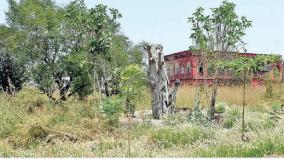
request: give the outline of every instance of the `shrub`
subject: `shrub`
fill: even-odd
[[[185,121],[184,117],[180,114],[170,114],[164,117],[163,118],[163,124],[167,126],[175,126],[184,122]]]
[[[37,140],[41,140],[45,138],[45,136],[46,138],[49,132],[41,127],[42,126],[32,126],[29,130],[29,134],[31,138],[32,139]]]
[[[207,126],[211,124],[210,123],[207,117],[204,115],[203,114],[201,111],[193,111],[188,117],[188,122],[200,125],[203,125]]]
[[[240,117],[240,113],[238,109],[234,108],[233,109],[229,109],[225,115],[224,117],[224,121],[223,124],[224,128],[232,128]]]
[[[224,118],[224,123],[223,124],[224,128],[228,128],[228,129],[233,127],[236,121],[236,119],[230,116],[228,116]]]
[[[276,103],[272,104],[272,108],[271,106],[273,112],[277,112],[281,110],[282,109],[282,105],[281,104],[277,104]]]
[[[118,125],[119,117],[120,115],[123,111],[122,105],[122,101],[121,98],[115,97],[111,98],[108,98],[104,99],[101,105],[102,113],[104,118],[107,122],[109,125],[116,126]]]
[[[222,105],[217,105],[215,109],[216,112],[219,113],[224,113],[225,111],[225,107]]]

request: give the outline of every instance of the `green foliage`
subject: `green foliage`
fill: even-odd
[[[91,67],[87,62],[87,58],[89,58],[85,55],[87,54],[81,53],[74,54],[76,53],[73,54],[65,58],[62,62],[62,67],[67,73],[71,78],[72,82],[69,96],[74,93],[78,94],[80,98],[86,97],[86,96],[91,94],[93,91],[93,77],[91,73]]]
[[[272,110],[273,111],[269,112],[269,116],[267,120],[267,126],[268,128],[272,128],[276,126],[280,119],[281,120],[282,118],[280,116],[279,110],[280,112],[282,108],[282,105],[278,104],[273,104],[272,106]]]
[[[19,54],[17,48],[15,48],[17,44],[15,41],[16,38],[20,38],[18,32],[13,29],[3,25],[1,25],[0,28],[0,75],[1,73],[0,80],[0,89],[10,94],[17,90],[21,89],[23,84],[27,78],[25,72],[26,74],[26,69],[27,68],[23,67],[24,63],[24,59],[19,57]]]
[[[231,69],[235,71],[235,73],[240,74],[244,72],[245,71],[254,73],[260,71],[264,65],[275,62],[278,62],[280,59],[281,58],[277,55],[258,55],[258,56],[251,58],[253,57],[238,57],[232,60],[225,61],[221,61],[217,63],[218,68],[223,69]]]
[[[217,104],[215,110],[217,113],[224,113],[225,111],[225,106],[222,104]]]
[[[59,6],[52,0],[23,0],[19,1],[9,0],[9,9],[6,14],[9,27],[1,26],[0,31],[1,35],[5,41],[0,39],[0,43],[5,42],[5,52],[11,52],[14,54],[9,56],[9,63],[13,64],[11,79],[15,86],[20,88],[22,80],[17,77],[25,77],[23,74],[30,76],[38,88],[50,97],[52,97],[54,92],[58,91],[60,95],[60,100],[64,100],[73,95],[78,95],[81,99],[92,93],[94,88],[94,80],[95,74],[100,81],[101,85],[106,85],[106,89],[111,86],[112,79],[114,75],[112,73],[115,68],[119,67],[123,68],[131,63],[142,65],[143,53],[135,46],[131,42],[126,36],[119,34],[119,24],[117,21],[121,16],[117,9],[109,8],[105,5],[99,4],[92,8],[87,8],[83,0],[74,0],[64,7]],[[31,75],[22,70],[26,67],[17,67],[23,65],[28,66],[28,71]],[[7,81],[7,76],[0,82]]]
[[[138,99],[142,92],[144,88],[145,82],[146,77],[144,71],[137,65],[129,65],[120,71],[120,84],[121,82],[120,88],[122,95],[125,99],[126,112],[131,113],[133,114],[135,109],[135,101]]]
[[[218,81],[217,78],[218,74],[225,69],[218,65],[219,61],[226,61],[235,56],[229,52],[237,52],[241,49],[243,49],[245,44],[242,39],[245,35],[245,31],[251,26],[251,22],[245,17],[239,17],[235,10],[235,4],[227,1],[223,1],[221,5],[215,8],[211,8],[211,11],[207,16],[204,12],[204,8],[200,7],[196,9],[196,10],[188,20],[192,27],[192,32],[189,39],[192,39],[192,46],[190,47],[194,53],[199,55],[199,63],[206,62],[209,67],[209,73],[214,75],[213,85],[214,85],[211,98],[210,110],[209,112],[210,118],[212,121],[215,111],[215,103],[217,96]]]
[[[202,125],[206,126],[210,125],[210,122],[206,115],[205,115],[200,111],[193,111],[188,117],[188,122],[193,123],[198,125]]]
[[[107,122],[110,126],[117,126],[118,124],[119,118],[121,114],[123,111],[122,105],[122,101],[121,98],[115,97],[111,98],[106,98],[102,101],[101,108],[101,112],[103,115],[103,116]]]
[[[232,51],[238,48],[240,44],[243,44],[242,38],[245,34],[245,30],[251,26],[251,22],[245,17],[238,17],[235,10],[235,4],[227,1],[223,1],[219,7],[213,8],[211,9],[212,13],[208,15],[204,15],[204,8],[200,7],[196,9],[192,16],[188,18],[188,22],[191,23],[193,33],[191,33],[190,37],[193,41],[193,48],[201,50],[216,51]]]
[[[224,127],[230,129],[228,128],[233,128],[240,117],[240,111],[236,108],[232,108],[234,109],[229,109],[226,113],[225,112],[223,125]]]
[[[49,95],[50,95],[54,92],[55,88],[54,80],[55,80],[53,75],[52,74],[52,68],[49,66],[45,64],[38,64],[37,66],[36,64],[32,70],[33,74],[32,72],[33,78],[34,80],[37,84],[38,89]]]
[[[52,127],[58,125],[69,124],[73,124],[73,123],[75,120],[74,116],[65,112],[59,111],[60,112],[56,112],[48,121],[47,127],[48,125],[48,127]]]
[[[48,132],[48,131],[44,129],[40,126],[32,126],[29,130],[29,134],[32,139],[37,140],[37,139],[41,140],[45,138],[46,136],[47,138]]]

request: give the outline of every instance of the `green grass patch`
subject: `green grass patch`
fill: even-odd
[[[169,128],[165,128],[155,131],[153,131],[150,137],[153,142],[154,143],[160,147],[167,148],[169,148],[175,146],[183,146],[192,144],[198,141],[201,141],[215,137],[211,130],[206,130],[202,128],[193,127],[191,128],[181,129],[181,130]]]

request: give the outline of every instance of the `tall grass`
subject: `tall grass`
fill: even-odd
[[[222,102],[226,103],[230,105],[242,105],[242,101],[243,89],[241,86],[222,86],[218,89],[217,98],[217,102]],[[196,86],[186,85],[184,85],[178,90],[177,95],[176,103],[177,107],[192,107],[194,103],[194,99],[196,90]],[[265,98],[265,87],[263,86],[251,87],[253,86],[248,86],[246,90],[247,94],[246,98],[248,107],[249,106],[253,106],[262,105],[266,102],[271,100]],[[201,96],[201,105],[204,107],[208,106],[210,102],[211,92],[212,89],[209,86],[207,89],[207,96],[205,88]],[[275,85],[274,84],[273,89],[275,96],[274,100],[276,101],[280,101],[281,100],[279,96],[280,92],[280,90],[279,85]]]
[[[151,124],[154,121],[147,117],[139,123],[133,123],[129,131],[126,125],[121,124],[117,127],[110,130],[102,127],[95,113],[93,101],[94,97],[90,96],[87,100],[83,101],[73,98],[61,103],[56,103],[48,99],[45,95],[34,89],[23,89],[14,96],[8,96],[4,94],[0,94],[0,157],[18,156],[21,157],[96,157],[100,156],[115,157],[125,157],[129,155],[127,137],[130,136],[131,144],[131,157],[193,157],[197,156],[210,157],[245,157],[249,156],[254,157],[259,157],[269,155],[284,155],[284,139],[283,135],[284,131],[284,114],[278,116],[282,118],[271,126],[268,121],[269,113],[273,108],[281,112],[281,105],[275,105],[269,104],[274,100],[279,102],[283,95],[270,100],[263,99],[265,88],[260,87],[256,88],[248,88],[248,101],[250,106],[246,113],[247,129],[245,133],[249,140],[245,143],[241,141],[240,133],[241,127],[239,107],[230,105],[237,104],[242,92],[241,88],[235,87],[221,87],[219,90],[218,102],[226,102],[225,111],[222,115],[224,120],[220,123],[210,127],[200,126],[195,123],[190,123],[185,120],[186,116],[174,115],[162,118],[164,126],[155,126]],[[195,90],[193,86],[184,86],[179,91],[177,97],[177,103],[179,107],[185,106],[192,107]],[[48,143],[46,138],[41,139],[33,137],[31,129],[36,127],[42,128],[48,131],[48,135],[51,136],[58,132],[76,137],[78,140],[75,142],[63,137],[57,137]],[[150,94],[146,91],[137,102],[137,109],[151,109],[150,102]],[[251,106],[260,104],[265,106],[265,108]],[[206,101],[203,94],[202,103]]]

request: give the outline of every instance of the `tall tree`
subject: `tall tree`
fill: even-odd
[[[27,78],[26,73],[25,75],[27,68],[26,70],[25,57],[20,54],[19,47],[21,44],[17,42],[17,39],[22,39],[22,34],[20,33],[16,30],[12,28],[3,25],[1,26],[0,27],[0,75],[1,73],[0,80],[0,85],[1,89],[9,94],[13,94],[13,93],[21,88],[24,82]]]
[[[232,59],[236,54],[229,54],[232,52],[236,52],[244,48],[245,44],[242,39],[245,34],[246,29],[251,26],[251,22],[245,17],[239,17],[235,10],[235,4],[225,1],[224,0],[219,7],[211,9],[211,13],[208,15],[204,15],[204,9],[200,7],[193,13],[192,17],[189,17],[189,22],[192,26],[192,32],[190,37],[193,41],[193,48],[200,51],[196,52],[202,55],[200,56],[206,57],[208,64],[211,68],[210,69],[213,73],[213,82],[211,98],[210,105],[210,118],[213,119],[215,111],[215,106],[219,82],[218,78],[219,74],[222,70],[218,69],[216,65],[219,61]]]
[[[63,45],[64,37],[63,33],[61,30],[63,18],[62,10],[56,6],[54,2],[50,0],[20,0],[18,3],[14,0],[9,0],[9,9],[6,13],[7,17],[7,21],[10,26],[16,29],[25,33],[25,48],[22,49],[29,58],[29,63],[31,66],[33,71],[32,72],[34,80],[40,89],[49,96],[51,96],[54,90],[54,83],[56,83],[62,97],[64,93],[69,84],[67,81],[63,83],[65,75],[59,64],[59,61],[62,56],[64,56],[64,49]]]

